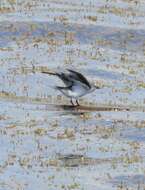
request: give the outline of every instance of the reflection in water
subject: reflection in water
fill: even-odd
[[[128,111],[131,109],[129,108],[121,107],[105,106],[97,106],[99,107],[95,106],[82,106],[84,105],[79,106],[65,105],[55,105],[53,106],[59,110],[60,109],[67,111],[73,111],[77,112],[76,111],[80,113],[89,112],[105,111]]]

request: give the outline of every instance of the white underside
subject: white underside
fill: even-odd
[[[66,96],[72,98],[76,98],[76,99],[89,93],[90,91],[87,86],[84,86],[82,85],[77,84],[73,86],[72,89],[67,89],[69,90],[63,89],[59,90]]]

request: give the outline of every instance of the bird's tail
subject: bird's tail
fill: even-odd
[[[54,89],[59,90],[67,90],[69,88],[67,87],[55,86]]]
[[[57,75],[57,73],[52,71],[42,71],[41,73],[52,75]]]

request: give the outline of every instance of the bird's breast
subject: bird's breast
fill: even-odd
[[[70,92],[68,92],[70,96],[75,97],[79,97],[85,95],[87,93],[87,89],[80,85],[75,85],[73,86],[72,86],[71,90],[68,91]]]

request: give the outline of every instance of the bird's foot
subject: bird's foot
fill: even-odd
[[[76,100],[76,104],[75,105],[72,99],[70,100],[72,101],[70,101],[73,106],[76,107],[81,105],[79,103],[78,100]]]
[[[77,101],[79,100],[76,100],[76,104],[78,105],[75,106],[80,106],[79,102]]]
[[[72,98],[70,101],[73,107],[74,106],[76,105],[74,104]]]

